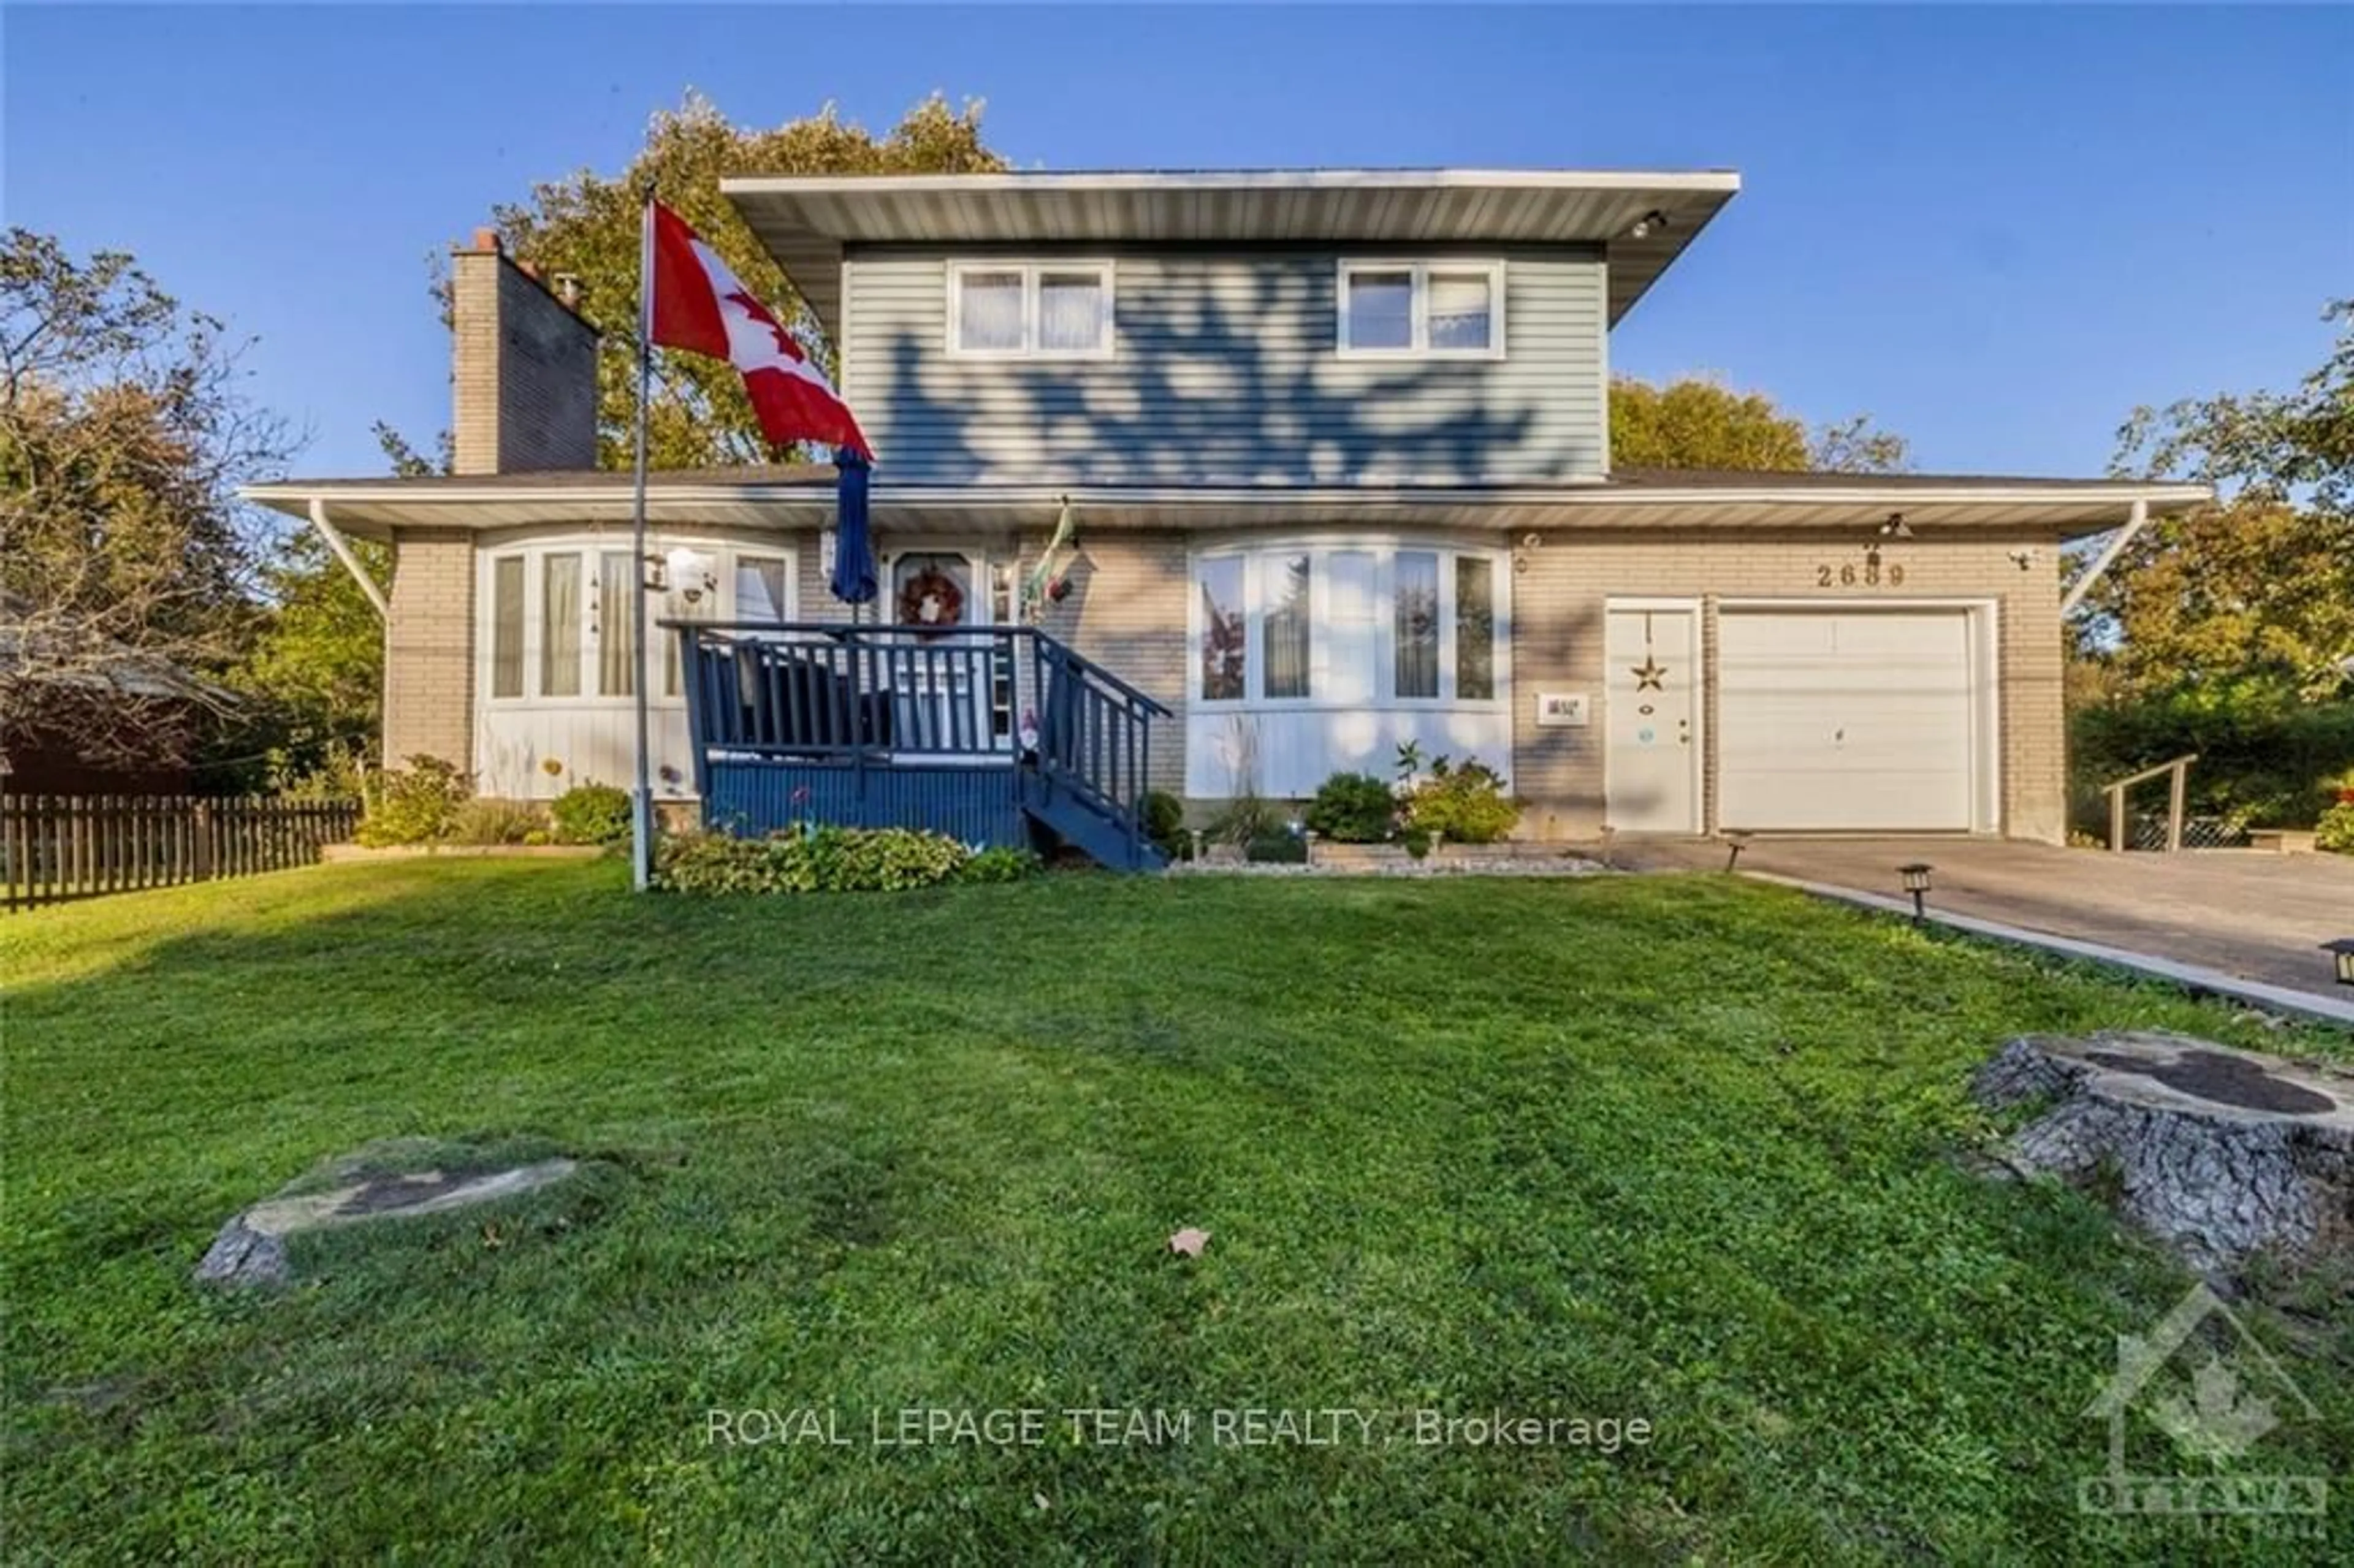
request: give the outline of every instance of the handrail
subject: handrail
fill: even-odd
[[[2164,774],[2170,775],[2169,797],[2166,852],[2178,853],[2182,846],[2187,798],[2187,775],[2189,768],[2199,759],[2199,754],[2187,754],[2103,786],[2109,801],[2109,847],[2112,853],[2123,853],[2128,848],[2126,793],[2133,786]]]
[[[919,638],[933,643],[953,638],[993,637],[1031,640],[1036,644],[1053,648],[1060,660],[1079,673],[1104,683],[1123,697],[1161,717],[1173,716],[1171,709],[1106,667],[1039,628],[1028,626],[961,623],[948,627],[927,624],[907,624],[706,620],[691,618],[667,618],[657,622],[663,630],[820,636],[844,642],[873,637]]]
[[[2104,790],[2125,789],[2179,768],[2186,768],[2199,759],[2199,754],[2186,754],[2179,758],[2119,779],[2113,780],[2102,787]]]

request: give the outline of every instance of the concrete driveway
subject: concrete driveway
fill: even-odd
[[[1931,906],[2050,934],[2124,948],[2287,988],[2352,1000],[2334,983],[2330,956],[2317,949],[2322,940],[2354,936],[2354,856],[2222,851],[2124,854],[1999,841],[1947,839],[1759,839],[1752,841],[1739,859],[1740,869],[1901,897],[1898,865],[1918,860],[1935,866]],[[1642,869],[1723,868],[1729,846],[1712,842],[1621,842],[1615,857],[1623,865]]]

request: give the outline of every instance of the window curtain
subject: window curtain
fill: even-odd
[[[1439,648],[1439,597],[1438,557],[1435,553],[1400,551],[1394,557],[1395,695],[1400,698],[1434,698],[1438,695]]]
[[[1049,350],[1095,351],[1105,342],[1105,291],[1102,278],[1095,273],[1047,273],[1041,276],[1039,296],[1039,347]]]
[[[510,556],[494,561],[493,593],[493,617],[491,694],[493,697],[520,697],[523,694],[523,651],[525,562],[522,556]]]
[[[1267,585],[1268,607],[1264,619],[1267,668],[1264,695],[1268,698],[1305,698],[1310,695],[1311,629],[1310,613],[1310,557],[1304,554],[1294,556],[1265,558],[1262,567],[1270,580]]]
[[[581,614],[581,560],[578,555],[565,554],[543,557],[543,620],[541,647],[540,694],[558,697],[578,695],[580,691],[582,620]]]
[[[634,693],[634,656],[631,594],[639,590],[635,558],[626,553],[608,552],[599,556],[599,691],[602,696],[629,696]]]

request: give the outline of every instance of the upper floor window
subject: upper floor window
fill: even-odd
[[[1343,357],[1503,357],[1504,267],[1501,262],[1414,263],[1349,260],[1340,264],[1338,347]]]
[[[949,276],[949,341],[950,354],[960,356],[1025,358],[1101,358],[1113,354],[1113,281],[1110,263],[1049,263],[978,262],[951,266]]]

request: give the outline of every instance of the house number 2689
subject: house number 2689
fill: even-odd
[[[1890,565],[1884,567],[1875,560],[1860,567],[1852,563],[1835,567],[1819,563],[1817,568],[1817,586],[1826,588],[1834,586],[1851,587],[1858,586],[1877,587],[1884,582],[1892,586],[1902,586],[1906,576],[1903,565]]]

